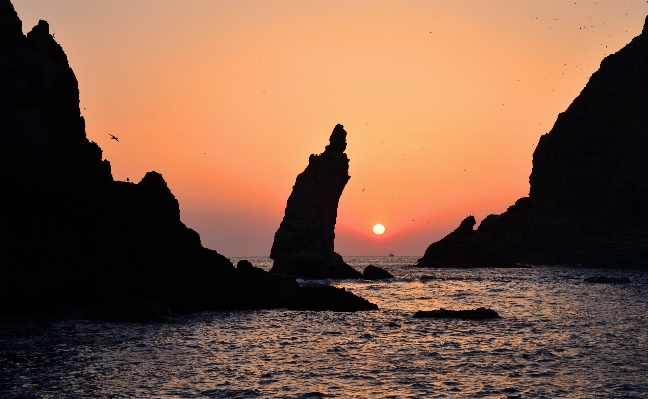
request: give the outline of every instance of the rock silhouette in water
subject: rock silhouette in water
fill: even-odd
[[[617,53],[607,56],[601,63],[600,69],[592,75],[586,86],[565,112],[560,114],[550,132],[542,136],[534,153],[529,196],[520,199],[503,214],[487,216],[475,232],[456,238],[448,251],[461,252],[463,247],[480,240],[486,253],[521,263],[534,264],[636,265],[645,267],[648,263],[648,132],[648,17],[643,32]],[[454,233],[429,247],[418,265],[427,266],[438,264],[433,257],[441,243]],[[488,267],[489,263],[486,256],[483,265]]]
[[[334,252],[335,227],[338,203],[343,190],[350,177],[348,173],[349,160],[344,152],[346,148],[346,132],[341,124],[337,124],[330,137],[330,143],[322,154],[310,156],[308,166],[297,178],[291,194],[287,202],[284,219],[276,233],[270,256],[274,261],[271,272],[309,278],[362,278],[361,274],[345,263],[340,255]]]
[[[442,308],[430,311],[418,311],[414,314],[413,318],[453,318],[469,320],[477,320],[494,319],[502,317],[495,311],[489,308],[479,307],[481,308],[462,310],[449,310]]]
[[[362,276],[363,274],[363,279],[368,280],[379,280],[395,278],[392,274],[382,268],[371,265],[368,265],[363,271]]]
[[[199,235],[181,222],[179,204],[160,173],[148,172],[138,184],[112,180],[110,162],[103,159],[100,147],[86,138],[84,118],[80,115],[78,83],[63,50],[50,34],[48,22],[40,21],[25,37],[22,32],[22,24],[9,0],[0,0],[0,165],[1,169],[0,212],[0,312],[40,311],[53,308],[86,309],[102,312],[110,320],[156,319],[164,316],[167,304],[173,312],[218,309],[286,307],[298,295],[304,295],[295,280],[244,267],[235,268],[227,258],[202,246]]]
[[[454,231],[439,241],[430,245],[427,249],[423,258],[419,259],[419,266],[430,267],[451,267],[462,268],[485,267],[515,267],[515,265],[498,255],[489,251],[483,241],[481,237],[473,228],[476,223],[474,216],[469,216],[461,222],[460,226]]]

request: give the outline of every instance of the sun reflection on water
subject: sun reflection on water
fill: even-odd
[[[346,260],[359,270],[370,263],[387,269],[397,278],[385,282],[347,281],[335,283],[378,304],[380,311],[345,313],[276,310],[203,313],[179,317],[169,324],[115,324],[76,320],[0,320],[4,326],[0,332],[0,397],[40,396],[45,397],[223,397],[336,398],[440,397],[501,398],[506,396],[591,398],[648,397],[646,323],[648,303],[648,272],[597,270],[598,274],[620,273],[630,277],[632,285],[586,285],[582,279],[592,273],[585,269],[536,268],[532,269],[431,270],[407,268],[416,258],[350,258]],[[487,306],[499,312],[502,319],[485,321],[412,319],[413,311],[441,308],[461,309]],[[268,269],[269,259],[252,259],[253,264]],[[421,281],[423,273],[431,277]]]

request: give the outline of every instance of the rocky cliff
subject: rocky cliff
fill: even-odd
[[[181,222],[179,204],[159,172],[148,172],[138,184],[113,180],[109,162],[103,159],[100,147],[86,138],[84,118],[80,115],[78,83],[63,50],[50,33],[48,23],[42,20],[25,37],[22,32],[22,24],[9,0],[0,0],[0,182],[0,312],[38,311],[53,308],[102,310],[107,307],[118,320],[120,303],[132,308],[138,304],[163,302],[176,311],[233,308],[266,308],[289,306],[292,298],[302,294],[295,280],[243,266],[236,269],[226,257],[202,246],[199,235]]]
[[[285,210],[285,215],[276,233],[270,256],[274,261],[271,272],[309,278],[361,278],[361,274],[345,263],[340,255],[334,252],[335,227],[339,200],[343,190],[350,177],[348,174],[349,160],[345,153],[347,133],[339,123],[334,129],[330,137],[330,143],[322,154],[310,156],[308,166],[297,178]]]
[[[648,262],[648,131],[648,17],[643,32],[617,53],[607,56],[601,63],[600,69],[592,75],[586,86],[565,112],[560,114],[550,132],[542,136],[534,153],[529,196],[520,199],[503,214],[488,216],[471,236],[471,240],[479,240],[485,253],[520,263],[540,264],[629,265],[646,266]],[[427,252],[418,265],[429,266],[433,263]]]

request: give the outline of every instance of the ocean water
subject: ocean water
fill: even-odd
[[[525,398],[648,398],[648,271],[634,270],[537,267],[530,269],[507,269],[449,270],[408,268],[416,257],[348,257],[347,262],[360,270],[369,263],[385,268],[397,277],[391,281],[344,281],[331,283],[345,288],[379,305],[379,311],[346,313],[275,310],[226,312],[210,312],[174,317],[171,324],[118,324],[79,320],[57,320],[45,318],[0,318],[0,398],[449,398],[500,398],[520,395]],[[481,306],[492,308],[503,318],[486,321],[413,319],[416,310],[475,308]],[[588,284],[582,279],[599,275],[630,278],[630,284]],[[263,258],[248,258],[253,264],[268,269],[271,260]],[[434,277],[424,282],[419,279],[423,275]]]

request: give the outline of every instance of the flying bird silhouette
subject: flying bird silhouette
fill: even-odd
[[[115,136],[111,134],[108,135],[112,137],[110,138],[113,139],[117,141],[118,143],[119,141],[119,139]]]

